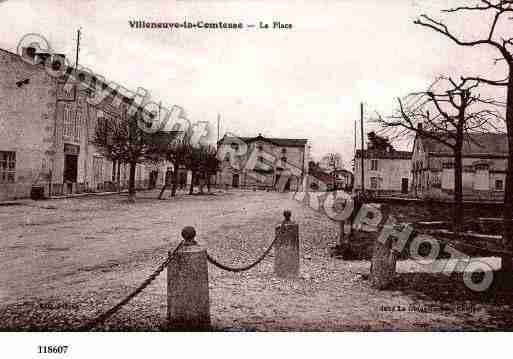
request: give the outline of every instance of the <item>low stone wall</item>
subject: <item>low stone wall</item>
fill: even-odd
[[[484,190],[464,189],[463,192],[463,199],[469,201],[503,201],[504,197],[504,191],[488,191]],[[437,188],[433,188],[423,194],[419,197],[426,199],[443,200],[452,200],[454,197],[454,190],[443,189]]]

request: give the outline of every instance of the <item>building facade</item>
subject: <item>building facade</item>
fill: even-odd
[[[103,120],[115,120],[127,115],[128,101],[113,101],[115,93],[106,97],[99,105],[91,105],[87,99],[91,94],[87,89],[66,85],[66,77],[55,78],[48,73],[43,64],[29,64],[18,55],[4,50],[0,51],[0,200],[29,197],[33,186],[43,186],[46,195],[77,193],[88,191],[113,190],[113,167],[111,162],[102,156],[91,142],[94,137],[97,122]],[[149,174],[157,169],[138,164],[136,180],[138,186],[146,185],[149,180]],[[122,185],[126,185],[128,178],[128,165],[122,165],[119,172]],[[44,59],[46,54],[38,54]]]
[[[408,151],[399,151],[390,147],[383,149],[368,149],[363,151],[364,186],[365,190],[379,195],[398,194],[408,194],[410,189],[412,179],[411,164],[412,153]],[[362,189],[362,151],[357,149],[354,161],[354,187],[357,191]]]
[[[255,187],[282,190],[297,190],[301,187],[306,171],[306,162],[305,158],[307,139],[268,138],[260,135],[256,137],[234,137],[224,136],[218,143],[218,157],[221,161],[216,183],[225,186],[251,188]]]
[[[503,199],[507,164],[508,145],[506,135],[502,134],[489,133],[487,134],[474,134],[464,141],[462,162],[463,162],[462,174],[463,196],[465,200],[495,200],[499,201]],[[415,196],[419,198],[442,199],[452,199],[454,195],[454,156],[450,148],[432,139],[417,136],[415,140],[412,159],[413,181],[412,189]]]

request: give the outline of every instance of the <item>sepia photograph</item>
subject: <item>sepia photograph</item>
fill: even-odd
[[[6,341],[34,333],[29,357],[74,357],[69,341],[37,337],[58,332],[76,336],[126,334],[124,341],[140,332],[178,341],[185,332],[208,333],[211,337],[283,332],[301,338],[304,333],[354,333],[368,341],[379,333],[392,332],[404,341],[414,332],[511,332],[513,323],[513,0],[325,0],[315,1],[221,0],[217,1],[53,0],[4,0],[0,2],[0,333]]]

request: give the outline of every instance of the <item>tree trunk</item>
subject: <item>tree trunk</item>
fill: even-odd
[[[207,190],[209,194],[211,191],[211,177],[210,173],[207,172],[207,180],[206,178],[207,184]]]
[[[463,203],[462,172],[462,150],[461,145],[457,145],[455,151],[455,164],[454,185],[455,189],[454,196],[454,226],[453,231],[458,234],[462,231],[463,219]]]
[[[506,173],[505,188],[503,211],[503,245],[505,249],[509,251],[513,250],[513,64],[510,64],[509,82],[507,89],[506,128],[507,126],[508,150],[508,160]],[[509,273],[513,272],[513,265],[511,255],[502,255],[501,259],[502,263],[501,270],[506,273]]]
[[[112,182],[115,182],[116,180],[116,166],[117,162],[118,161],[114,160],[112,162]]]
[[[455,159],[454,168],[455,168],[454,173],[454,226],[453,231],[458,235],[462,231],[463,219],[463,197],[462,174],[463,172],[462,155],[465,118],[466,107],[467,107],[466,93],[464,92],[461,96],[461,104],[459,117],[456,129],[456,138],[454,150]]]
[[[192,195],[194,191],[195,172],[196,171],[191,171],[191,182],[189,192],[190,195]]]
[[[136,167],[137,163],[135,162],[131,162],[130,165],[129,177],[128,192],[128,201],[131,202],[135,202],[136,191],[135,184]]]
[[[166,188],[167,188],[167,183],[166,180],[162,188],[158,198],[159,200],[162,199]]]
[[[120,195],[121,191],[120,174],[120,168],[121,162],[119,161],[117,161],[117,184],[118,192]]]
[[[200,172],[198,177],[199,181],[199,189],[201,194],[205,193],[203,191],[203,189],[205,180],[204,179],[204,172]]]
[[[172,197],[176,196],[177,186],[178,188],[179,176],[179,172],[176,168],[173,174],[173,178],[172,189],[171,195]]]

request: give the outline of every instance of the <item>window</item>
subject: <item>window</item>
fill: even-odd
[[[66,106],[64,109],[64,136],[71,137],[73,137],[74,127],[74,116],[73,110],[71,106]]]
[[[81,132],[81,125],[85,122],[84,119],[85,114],[79,109],[74,109],[71,105],[67,105],[64,109],[64,117],[63,119],[64,123],[63,130],[63,134],[70,139],[74,139],[76,141],[80,140]],[[104,114],[99,112],[99,117],[104,117]]]
[[[104,181],[103,180],[103,159],[104,158],[95,156],[94,158],[93,156],[93,173],[95,182],[99,183]]]
[[[258,145],[257,147],[258,151],[261,151],[259,152],[263,151],[263,146],[262,145]]]
[[[16,157],[15,152],[0,151],[0,183],[15,183],[15,173]]]
[[[239,145],[236,143],[231,143],[231,148],[236,151],[240,150],[239,149]]]
[[[378,189],[378,178],[376,177],[371,177],[371,189]]]
[[[78,140],[80,139],[80,132],[81,125],[83,121],[83,116],[82,111],[78,111],[75,117],[73,135],[77,141]]]
[[[378,160],[376,159],[372,159],[371,162],[371,170],[373,170],[377,171],[378,169]]]
[[[503,180],[496,180],[495,183],[495,189],[498,190],[502,191],[503,189]]]
[[[476,172],[475,170],[474,177],[474,189],[477,190],[484,190],[489,191],[491,188],[490,178],[488,166],[487,164],[480,164],[475,166]]]
[[[286,154],[287,153],[287,149],[285,148],[283,148],[281,152],[283,153],[281,154]]]
[[[489,169],[489,165],[487,164],[476,164],[475,166],[475,170],[478,171],[482,171],[487,170]]]

